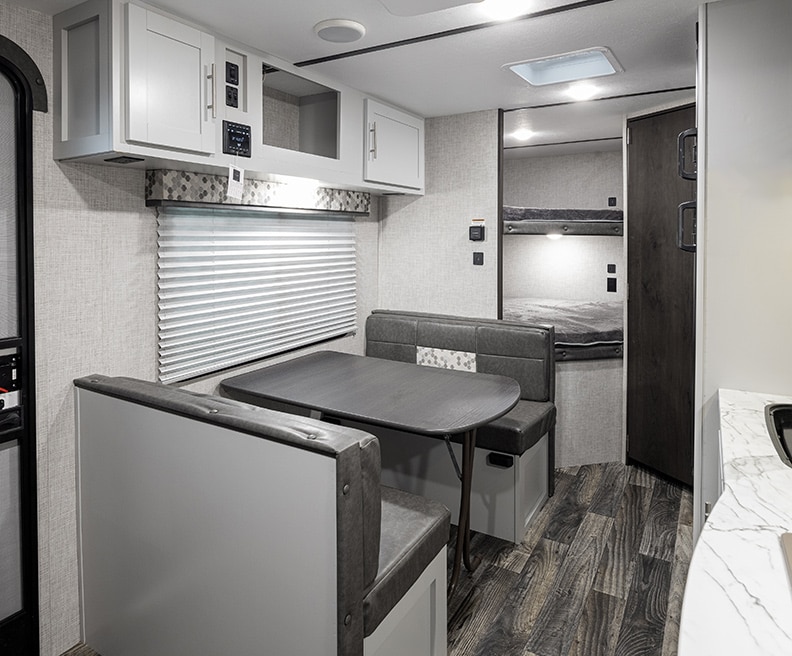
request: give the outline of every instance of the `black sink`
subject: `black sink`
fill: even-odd
[[[792,404],[772,404],[765,407],[765,415],[768,428],[771,438],[776,449],[783,462],[788,466],[792,467]]]

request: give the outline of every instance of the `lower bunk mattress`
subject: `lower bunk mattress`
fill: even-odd
[[[576,301],[523,297],[503,297],[503,319],[527,324],[552,325],[555,329],[556,361],[617,358],[623,358],[623,301]]]

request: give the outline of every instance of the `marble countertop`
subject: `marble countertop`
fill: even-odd
[[[787,570],[780,543],[780,534],[792,531],[792,469],[783,464],[777,453],[766,428],[764,409],[769,403],[792,403],[792,398],[730,390],[719,390],[719,404],[723,478],[724,490],[703,528],[693,553],[685,591],[680,625],[679,656],[733,655],[756,656],[792,655],[792,577]]]

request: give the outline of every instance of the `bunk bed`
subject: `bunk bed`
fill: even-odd
[[[555,349],[556,361],[577,360],[589,360],[609,358],[621,358],[623,349],[623,303],[619,301],[575,301],[526,297],[504,297],[503,302],[503,319],[531,325],[541,324],[555,326]]]
[[[552,325],[555,329],[557,432],[556,462],[559,467],[623,460],[623,396],[624,306],[622,301],[577,301],[504,295],[502,310],[503,319],[528,324]],[[583,235],[624,237],[623,211],[614,209],[594,210],[533,208],[503,206],[503,235]]]
[[[623,236],[623,211],[615,209],[556,209],[503,206],[502,214],[504,234],[551,234]]]

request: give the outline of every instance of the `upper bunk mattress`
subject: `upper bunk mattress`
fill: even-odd
[[[503,319],[528,324],[553,325],[555,330],[556,360],[568,360],[621,358],[623,354],[623,303],[619,301],[578,301],[517,297],[503,298]]]

